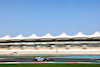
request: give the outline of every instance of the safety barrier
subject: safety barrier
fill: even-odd
[[[100,62],[0,62],[0,64],[23,64],[36,63],[69,63],[67,64],[71,63],[78,64],[78,63],[83,64],[100,64]]]

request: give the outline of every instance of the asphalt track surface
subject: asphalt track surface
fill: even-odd
[[[100,62],[100,59],[90,58],[92,59],[88,58],[52,58],[55,60],[52,62]],[[4,59],[0,59],[0,62],[35,62],[31,59],[33,58],[6,58]],[[45,61],[44,60],[44,62],[45,62]],[[50,62],[50,61],[49,60],[49,62]]]

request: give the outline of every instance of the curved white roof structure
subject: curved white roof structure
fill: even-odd
[[[38,39],[40,37],[35,34],[30,35],[32,36],[26,37],[29,38]]]
[[[5,36],[1,38],[0,37],[0,41],[5,41],[3,40],[7,41],[5,40],[11,40],[13,38],[9,36],[11,35],[7,35]]]
[[[54,37],[57,39],[68,39],[72,38],[72,36],[65,34],[67,33],[64,33],[60,34],[61,35]]]
[[[40,37],[35,34],[33,34],[30,36],[25,38],[24,40],[27,41],[33,41],[40,38]]]
[[[98,39],[100,39],[100,32],[96,32],[93,34],[88,36],[91,38]]]
[[[72,38],[77,39],[85,39],[89,37],[89,36],[82,33],[83,32],[78,32],[76,35],[72,36]]]
[[[20,35],[17,36],[12,38],[11,41],[17,41],[24,40],[26,38],[24,36],[20,34]]]
[[[45,35],[40,37],[41,40],[47,39],[48,40],[56,38],[49,33],[48,33]]]
[[[100,39],[100,32],[95,32],[94,34],[90,35],[86,35],[81,32],[80,32],[75,35],[71,36],[66,34],[67,33],[62,33],[61,35],[57,36],[53,36],[49,33],[43,36],[38,36],[35,34],[32,35],[28,37],[25,37],[22,35],[21,34],[15,37],[10,37],[9,35],[3,36],[5,37],[0,38],[0,41],[19,41],[23,40],[24,41],[28,41],[41,40],[45,40],[58,39],[59,41],[59,39],[63,40],[64,38],[64,40],[71,39],[89,39],[87,38],[96,39]]]

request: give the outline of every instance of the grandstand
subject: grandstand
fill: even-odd
[[[65,34],[67,33],[62,33],[61,35],[57,36],[53,36],[50,34],[49,33],[43,36],[38,36],[35,34],[32,35],[28,37],[24,37],[23,35],[19,35],[15,37],[10,37],[12,36],[7,35],[1,38],[0,39],[0,55],[26,55],[24,54],[28,55],[33,54],[31,55],[38,54],[47,54],[49,55],[54,54],[58,54],[71,55],[69,54],[74,55],[78,55],[76,54],[83,55],[100,55],[100,33],[98,32],[93,33],[95,34],[90,35],[86,35],[80,32],[77,34],[72,36]]]

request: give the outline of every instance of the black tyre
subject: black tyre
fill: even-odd
[[[33,61],[37,61],[37,58],[36,60],[34,56],[32,59]]]
[[[32,60],[35,61],[37,61],[37,59]]]
[[[50,61],[54,61],[54,59],[50,58]]]

